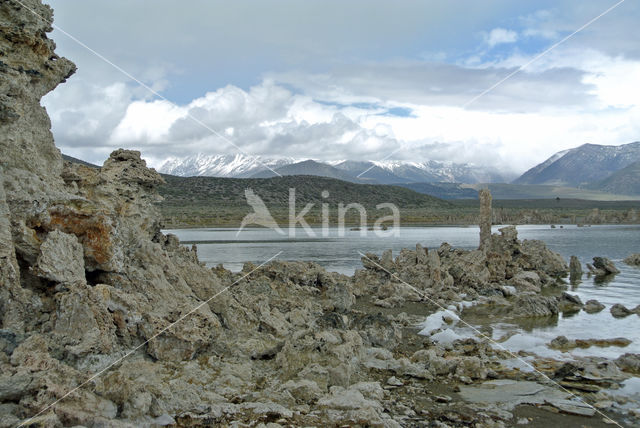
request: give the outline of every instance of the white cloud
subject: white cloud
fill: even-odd
[[[201,2],[198,16],[167,1],[154,10],[120,1],[117,8],[94,2],[72,7],[56,0],[58,24],[157,89],[174,90],[181,98],[178,106],[164,101],[153,101],[146,92],[116,74],[104,64],[59,35],[60,52],[79,62],[79,73],[45,99],[58,145],[68,154],[100,163],[115,147],[138,148],[156,166],[167,157],[205,153],[237,153],[237,149],[187,117],[191,115],[231,140],[246,153],[334,159],[381,159],[400,146],[397,157],[419,157],[474,162],[522,171],[557,151],[585,143],[620,144],[638,140],[640,132],[640,46],[627,36],[637,24],[638,8],[628,2],[465,109],[460,106],[519,67],[561,35],[573,31],[603,10],[600,2],[587,2],[581,9],[568,2],[553,4],[553,9],[517,11],[523,18],[513,19],[514,8],[495,19],[492,13],[513,6],[514,2],[493,2],[490,7],[469,0],[464,6],[492,17],[484,22],[478,13],[459,14],[460,5],[434,6],[430,1],[406,7],[377,1],[375,7],[344,6],[346,18],[333,22],[336,8],[319,7],[314,15],[301,3],[285,3],[298,20],[271,6],[262,6],[247,17],[229,3]],[[99,7],[101,15],[121,17],[94,22],[82,17]],[[389,108],[410,108],[411,117],[387,115]],[[464,44],[488,28],[480,47]],[[245,71],[243,84],[226,84]],[[219,26],[210,27],[211,16],[217,16]],[[158,20],[166,24],[162,33],[157,32]],[[380,26],[380,16],[390,25]],[[501,57],[486,59],[497,51]],[[530,47],[541,42],[540,50]]]
[[[179,119],[185,117],[185,110],[164,100],[159,100],[150,102],[140,101],[132,102],[127,108],[124,117],[113,131],[109,140],[115,144],[126,144],[133,141],[139,144],[145,142],[156,143],[161,141],[167,134],[172,124]]]
[[[494,28],[487,34],[485,34],[485,42],[491,47],[495,47],[496,45],[503,44],[515,43],[518,39],[518,35],[515,31],[502,28]]]
[[[551,40],[558,38],[558,23],[554,22],[556,17],[555,17],[553,12],[549,10],[538,10],[533,13],[522,16],[519,19],[524,26],[524,30],[522,30],[522,35],[526,37],[538,37]]]
[[[596,88],[592,91],[606,107],[627,108],[640,105],[640,61],[630,61],[623,58],[616,58],[594,65],[591,69],[591,73],[585,76],[584,82],[592,85]]]
[[[134,101],[124,104],[120,101],[109,105],[121,108],[121,117],[113,126],[113,131],[98,143],[99,155],[119,146],[141,149],[153,166],[158,166],[169,156],[179,157],[203,152],[209,154],[238,153],[238,149],[187,117],[191,115],[227,137],[245,153],[324,159],[382,159],[395,150],[400,149],[393,157],[406,160],[425,159],[450,160],[498,167],[507,172],[521,172],[557,151],[576,146],[586,142],[605,144],[632,142],[640,132],[640,106],[636,105],[626,108],[610,109],[594,102],[588,110],[571,108],[538,109],[534,111],[464,109],[459,105],[431,105],[421,102],[402,102],[370,97],[359,99],[353,92],[342,97],[336,92],[322,103],[307,95],[296,94],[269,79],[245,91],[234,86],[226,86],[180,106],[163,101]],[[604,96],[619,100],[621,88],[607,86],[616,75],[592,74],[602,80],[592,85],[599,101]],[[407,118],[382,113],[400,106],[412,113]],[[64,114],[53,116],[54,123],[64,119]],[[375,103],[371,105],[350,104],[358,101]],[[624,63],[620,72],[631,65]],[[510,95],[517,98],[517,90]]]

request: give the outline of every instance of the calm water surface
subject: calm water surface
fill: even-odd
[[[596,284],[593,279],[584,277],[581,284],[570,288],[570,292],[578,295],[582,300],[597,299],[607,307],[601,313],[591,315],[581,312],[569,317],[562,317],[533,326],[486,322],[492,326],[494,339],[509,333],[517,333],[502,344],[513,351],[526,350],[540,355],[567,358],[592,355],[614,358],[625,352],[640,353],[640,316],[632,315],[623,319],[614,319],[608,310],[612,304],[622,303],[631,309],[640,304],[640,269],[622,264],[622,259],[632,253],[640,252],[640,226],[598,226],[586,227],[566,226],[553,229],[548,225],[518,226],[519,239],[542,239],[549,247],[567,259],[575,254],[583,264],[591,261],[594,256],[604,256],[613,260],[622,272],[609,282]],[[370,231],[364,236],[358,231],[346,231],[342,238],[336,229],[330,229],[329,236],[323,238],[321,228],[313,229],[316,236],[310,236],[298,228],[294,239],[267,229],[245,229],[239,235],[237,229],[212,228],[165,231],[176,234],[185,244],[197,243],[200,260],[212,266],[222,263],[228,269],[239,271],[243,263],[248,261],[259,264],[281,251],[280,259],[314,261],[329,270],[350,275],[361,266],[359,251],[380,254],[390,247],[396,256],[401,248],[414,248],[417,242],[428,248],[438,248],[443,241],[459,248],[472,249],[478,246],[479,232],[478,227],[402,227],[397,237],[380,238]],[[545,344],[560,334],[572,339],[626,337],[634,341],[624,349],[615,347],[579,349],[564,353],[548,349]]]

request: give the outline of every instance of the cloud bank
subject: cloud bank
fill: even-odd
[[[446,160],[496,166],[510,172],[522,172],[557,151],[585,143],[622,144],[640,139],[640,51],[617,26],[631,29],[630,15],[640,16],[637,6],[633,5],[622,14],[607,17],[618,25],[597,23],[464,109],[465,103],[518,68],[601,9],[603,4],[589,1],[578,13],[564,1],[546,9],[516,10],[506,2],[490,2],[492,12],[501,11],[509,16],[488,16],[477,10],[463,38],[439,25],[440,20],[463,23],[453,8],[430,4],[428,21],[435,27],[421,32],[414,7],[405,5],[383,10],[407,21],[405,26],[385,26],[376,15],[356,22],[354,5],[346,6],[345,22],[337,22],[327,10],[314,12],[297,5],[292,9],[308,27],[284,22],[273,30],[253,14],[241,19],[237,6],[201,4],[202,11],[184,10],[172,16],[171,3],[160,2],[149,21],[141,22],[128,51],[120,52],[112,46],[130,30],[125,24],[140,12],[139,5],[117,2],[123,22],[112,21],[124,35],[111,28],[109,38],[98,24],[89,38],[112,59],[164,94],[169,100],[157,99],[85,52],[63,41],[60,52],[78,62],[79,73],[44,100],[52,119],[54,135],[63,152],[99,163],[116,147],[138,148],[153,166],[159,166],[166,158],[199,154],[245,154],[324,159],[378,160],[395,151],[393,159]],[[71,10],[53,1],[63,25],[72,26],[87,5]],[[235,18],[223,22],[204,37],[206,13]],[[264,21],[278,21],[278,10],[262,10]],[[237,75],[230,79],[219,55],[223,55]],[[241,55],[254,54],[243,69],[239,63]],[[194,51],[194,39],[201,37],[200,50]],[[153,28],[164,19],[164,33]],[[160,56],[161,44],[172,55]],[[74,29],[80,32],[88,25],[85,21]],[[373,9],[388,7],[374,1]],[[438,39],[437,29],[449,38]],[[255,52],[262,46],[268,56]],[[331,23],[335,24],[334,32],[326,32]],[[349,23],[361,27],[350,31]]]

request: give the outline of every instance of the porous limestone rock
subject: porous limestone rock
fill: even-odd
[[[46,235],[46,237],[40,248],[40,254],[33,269],[34,273],[38,276],[54,282],[68,284],[81,283],[85,283],[85,272],[83,250],[82,246],[75,235],[68,234],[55,230]]]
[[[570,276],[570,280],[572,283],[581,280],[582,276],[583,273],[581,264],[579,260],[576,256],[571,256],[570,259],[569,268]]]
[[[593,257],[593,269],[592,273],[597,276],[615,275],[621,272],[615,267],[613,262],[609,259],[605,257]]]
[[[614,318],[623,318],[628,316],[634,313],[635,312],[625,307],[624,305],[618,303],[613,305],[610,309],[610,312]]]
[[[513,311],[509,314],[516,318],[541,317],[547,317],[557,315],[559,311],[557,298],[539,295],[518,295],[513,304]]]
[[[585,312],[590,314],[597,313],[603,310],[605,307],[603,304],[598,301],[594,299],[591,299],[586,302],[584,307],[583,309]]]
[[[640,253],[634,253],[624,259],[624,263],[634,266],[640,266]]]
[[[576,295],[572,295],[568,293],[563,292],[559,299],[558,304],[558,308],[560,312],[566,312],[568,313],[580,311],[584,306],[580,298]]]
[[[492,210],[491,207],[492,197],[488,188],[483,188],[478,192],[480,204],[480,239],[479,250],[485,251],[491,243]]]
[[[16,168],[30,173],[31,179],[40,180],[53,184],[61,184],[62,158],[60,153],[53,143],[53,137],[50,131],[51,124],[45,109],[40,104],[40,99],[75,72],[76,68],[72,62],[55,54],[55,42],[46,37],[45,33],[52,30],[53,12],[50,7],[42,4],[40,0],[21,0],[22,4],[12,1],[3,2],[0,12],[0,27],[2,34],[0,41],[0,50],[3,54],[0,65],[0,144],[2,163],[5,168]]]
[[[640,354],[626,353],[615,360],[616,365],[622,370],[633,374],[640,375]]]

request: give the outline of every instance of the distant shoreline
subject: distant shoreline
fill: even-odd
[[[585,228],[601,226],[640,226],[640,221],[633,223],[612,223],[586,224],[583,226],[571,223],[530,223],[512,224],[516,226],[539,226],[548,225],[551,230],[552,225],[561,230],[563,226],[567,226],[581,228]],[[234,230],[239,229],[240,225],[219,224],[215,225],[200,225],[178,226],[169,227],[163,226],[161,231],[178,230],[209,229],[225,229]],[[401,228],[444,228],[449,227],[472,228],[478,228],[477,224],[470,223],[460,224],[438,224],[416,223],[404,223],[399,226]],[[270,228],[260,226],[250,225],[243,228],[254,230],[268,229]],[[348,231],[356,231],[350,229],[360,227],[355,224],[344,224]],[[309,226],[313,228],[320,228],[324,225],[320,223],[314,223],[308,222]],[[507,227],[509,224],[493,224],[492,227]],[[329,228],[337,228],[339,225],[330,223]],[[287,225],[283,223],[283,229],[288,229]],[[299,226],[295,229],[303,229],[303,227]]]

